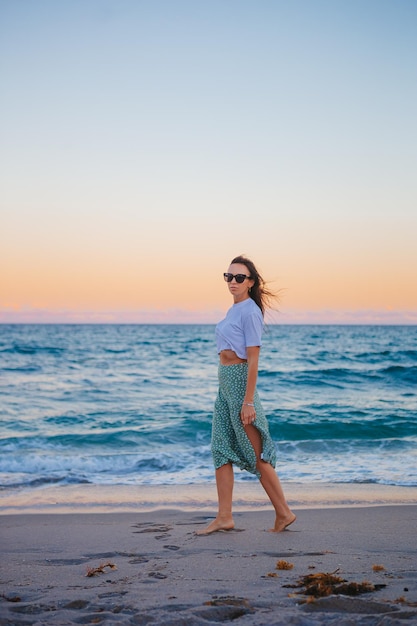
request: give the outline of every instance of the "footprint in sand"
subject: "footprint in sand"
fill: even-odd
[[[135,557],[128,561],[129,564],[140,564],[149,562],[149,558],[148,560],[147,558],[142,556],[137,556],[139,557]]]
[[[131,532],[138,533],[167,533],[172,530],[172,526],[155,524],[151,524],[151,525],[143,523],[142,523],[132,525],[134,526],[132,527],[140,529]]]
[[[166,575],[160,572],[156,572],[157,571],[153,572],[149,572],[148,576],[152,578],[159,579],[166,579],[167,577]]]

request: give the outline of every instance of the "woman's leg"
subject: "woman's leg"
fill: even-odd
[[[232,515],[232,501],[234,481],[234,476],[232,464],[228,463],[216,469],[216,482],[218,497],[218,512],[216,518],[204,529],[195,533],[198,535],[203,535],[222,530],[230,530],[234,528],[234,523]]]
[[[254,449],[257,460],[257,468],[261,476],[260,481],[272,504],[275,510],[276,516],[274,527],[269,530],[272,532],[280,532],[295,521],[296,517],[287,504],[283,490],[277,474],[273,466],[269,463],[261,460],[262,444],[261,435],[255,426],[249,425],[245,427],[246,433]]]

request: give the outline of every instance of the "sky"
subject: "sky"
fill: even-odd
[[[279,323],[417,323],[417,4],[416,0],[43,0],[0,0],[0,322],[118,322],[215,323],[233,302],[222,277],[234,255],[244,254],[252,259],[271,288],[281,293],[278,308],[269,318]]]

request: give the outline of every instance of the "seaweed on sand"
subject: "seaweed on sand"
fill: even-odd
[[[117,570],[117,566],[114,563],[109,562],[102,564],[101,564],[97,567],[93,568],[88,566],[87,570],[86,577],[91,577],[100,574],[106,573],[106,568],[110,569],[111,570]]]
[[[386,586],[387,585],[375,585],[367,581],[359,582],[348,582],[347,580],[336,575],[338,570],[333,571],[335,572],[327,573],[323,572],[305,575],[298,580],[296,584],[290,585],[285,585],[285,587],[296,588],[305,588],[300,591],[295,593],[309,596],[311,598],[319,598],[335,594],[341,594],[350,596],[354,596],[366,593],[373,592]]]

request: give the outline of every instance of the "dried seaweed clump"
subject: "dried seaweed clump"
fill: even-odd
[[[386,585],[374,585],[370,582],[364,581],[360,583],[356,582],[349,582],[342,578],[336,575],[337,571],[330,573],[317,573],[304,576],[298,580],[296,584],[292,585],[286,585],[286,587],[299,588],[304,586],[303,590],[295,593],[306,595],[315,598],[319,598],[335,594],[341,594],[351,596],[355,596],[360,594],[372,592],[384,587]]]
[[[372,569],[374,572],[385,571],[385,567],[383,565],[375,564],[372,567]]]
[[[294,565],[294,564],[284,560],[278,560],[276,564],[276,569],[279,570],[289,570],[293,569]]]
[[[394,600],[394,603],[398,604],[402,604],[406,605],[410,607],[417,607],[417,602],[413,602],[409,601],[403,596],[400,597]]]
[[[100,564],[98,567],[94,568],[88,567],[87,570],[86,577],[91,577],[100,574],[106,573],[106,568],[107,568],[111,570],[117,570],[117,569],[116,565],[110,562],[106,562],[108,563]]]

